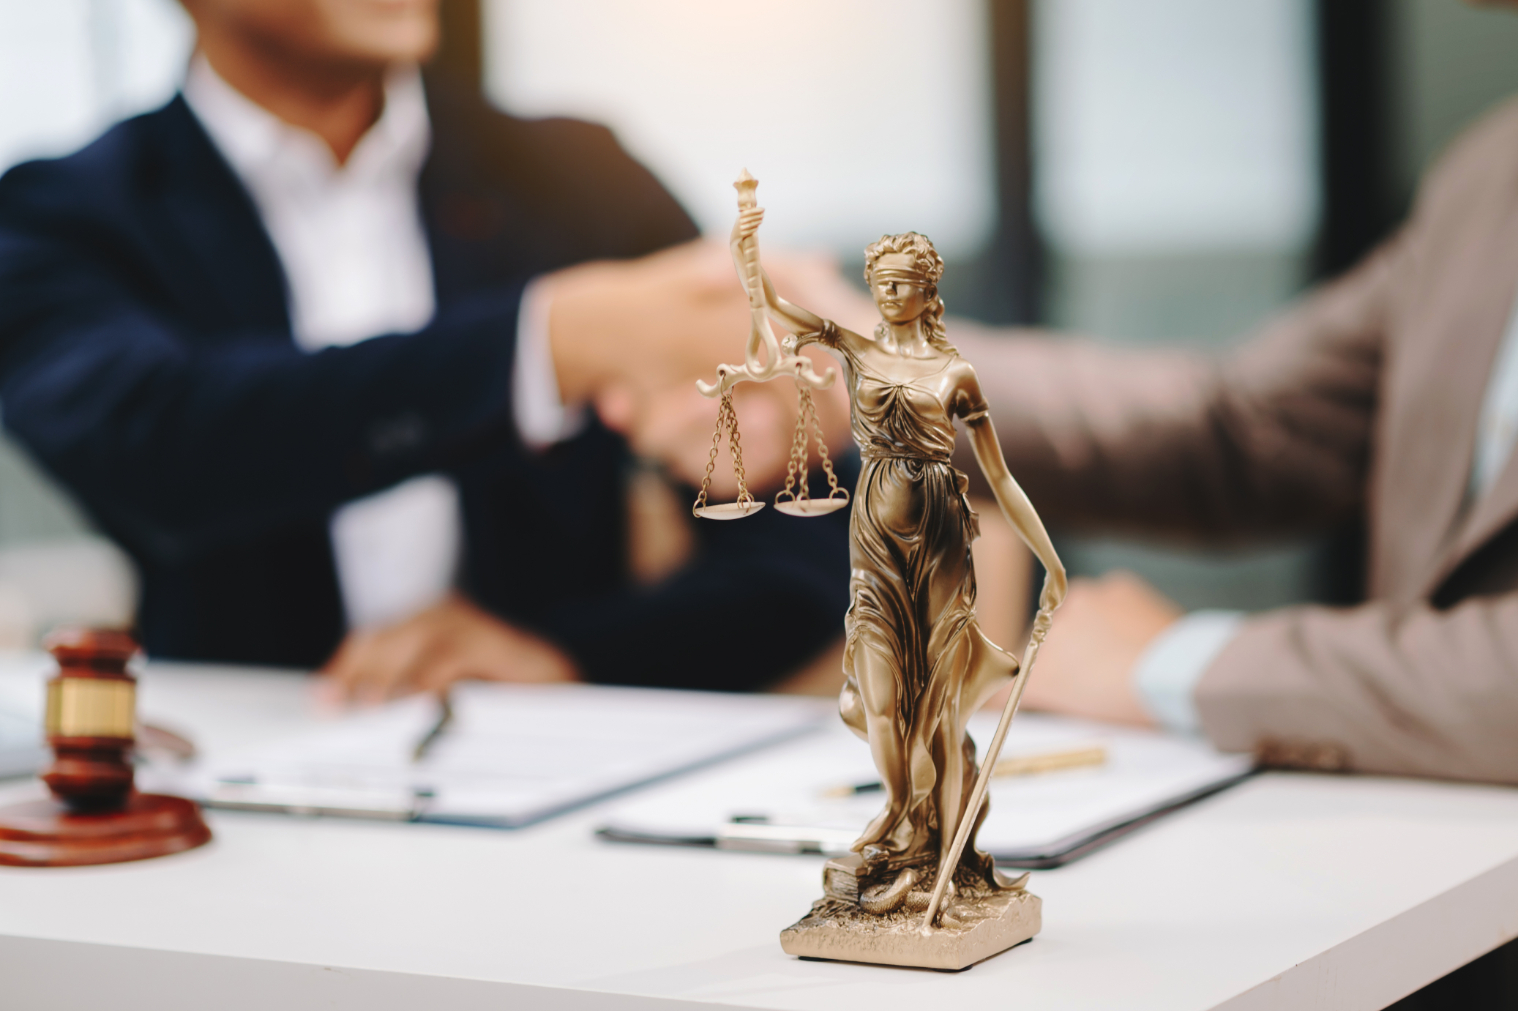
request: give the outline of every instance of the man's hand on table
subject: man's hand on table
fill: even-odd
[[[487,613],[460,596],[452,596],[407,620],[386,627],[351,632],[321,671],[332,694],[355,701],[376,702],[420,691],[439,691],[459,680],[488,680],[527,683],[565,682],[579,680],[573,662],[554,646]]]
[[[713,379],[717,364],[741,362],[750,326],[750,307],[725,243],[698,241],[633,261],[588,264],[549,275],[549,337],[564,403],[593,403],[604,423],[623,434],[640,455],[663,462],[678,479],[699,484],[708,459],[718,404],[695,391],[695,379]],[[757,490],[782,481],[794,431],[797,401],[794,383],[784,379],[761,384],[744,383],[734,391],[748,481]],[[866,295],[847,285],[830,257],[766,252],[765,263],[780,294],[848,328],[874,325],[873,307]],[[831,449],[840,451],[848,443],[846,394],[839,382],[816,395],[819,415]],[[714,475],[714,495],[731,496],[735,486],[725,458]],[[820,373],[837,363],[820,349],[809,350]]]
[[[1137,662],[1152,641],[1183,615],[1182,609],[1137,576],[1126,572],[1114,572],[1097,579],[1072,580],[1065,602],[1055,614],[1051,630],[1041,650],[1022,702],[1027,708],[1118,723],[1152,726],[1156,723],[1140,701],[1134,677]]]

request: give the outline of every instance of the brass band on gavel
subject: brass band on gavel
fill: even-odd
[[[131,681],[90,677],[80,678],[63,675],[48,682],[45,723],[45,731],[48,737],[106,737],[130,739],[134,737],[135,703],[135,686]]]

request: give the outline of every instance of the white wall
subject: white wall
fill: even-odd
[[[829,247],[853,257],[882,232],[913,229],[926,233],[950,256],[973,253],[990,236],[996,214],[985,5],[979,0],[771,0],[762,4],[721,0],[485,0],[487,87],[492,97],[513,111],[531,115],[563,113],[603,122],[672,189],[707,231],[726,232],[736,211],[731,182],[745,166],[760,179],[760,202],[770,210],[764,229],[773,241]]]

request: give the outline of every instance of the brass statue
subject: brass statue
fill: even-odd
[[[842,359],[851,405],[852,433],[864,460],[851,513],[851,604],[847,613],[841,714],[846,725],[868,742],[885,791],[886,805],[857,841],[850,856],[827,863],[823,896],[809,915],[781,935],[785,950],[798,955],[960,969],[1030,937],[1039,930],[1039,901],[1023,888],[1027,875],[1009,882],[972,840],[985,813],[984,790],[1037,651],[1066,588],[1065,572],[1034,508],[1007,469],[975,371],[947,340],[937,288],[944,265],[929,239],[914,232],[885,236],[867,248],[865,276],[883,320],[867,338],[781,299],[760,264],[756,235],[764,213],[754,202],[755,181],[745,172],[738,182],[740,213],[731,236],[735,262],[750,295],[752,326],[744,365],[718,367],[716,384],[698,384],[704,395],[723,397],[711,462],[728,427],[741,490],[736,504],[707,506],[705,482],[695,512],[714,518],[740,518],[763,507],[746,488],[729,388],[737,382],[791,375],[797,382],[802,407],[790,473],[776,506],[798,515],[813,515],[848,504],[848,493],[838,488],[811,407],[811,390],[832,384],[834,369],[819,377],[799,349],[818,342]],[[975,617],[976,585],[970,549],[979,527],[966,495],[967,477],[952,465],[956,418],[962,421],[1001,510],[1048,571],[1024,662],[983,636]],[[1014,685],[981,775],[966,727],[969,717],[1009,681]],[[800,496],[806,493],[806,426],[813,426],[832,490],[828,499],[802,500],[791,479],[800,469]],[[777,343],[770,320],[789,333]]]

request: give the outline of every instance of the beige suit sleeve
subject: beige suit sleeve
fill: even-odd
[[[1321,289],[1226,359],[1103,349],[1095,345],[1025,337],[1008,341],[972,333],[954,338],[979,369],[1011,468],[1051,524],[1097,525],[1138,532],[1216,537],[1314,528],[1362,509],[1379,382],[1385,315],[1395,295],[1403,238],[1391,241],[1350,275]],[[1375,602],[1355,608],[1297,607],[1252,617],[1205,671],[1196,693],[1204,731],[1222,749],[1261,752],[1274,763],[1518,784],[1518,593],[1487,591],[1442,608],[1427,602]]]
[[[1444,611],[1422,603],[1401,608],[1381,602],[1343,610],[1320,607],[1292,608],[1252,618],[1203,675],[1196,696],[1206,735],[1226,750],[1262,752],[1277,763],[1352,768],[1372,772],[1518,783],[1518,613],[1518,592],[1470,598]]]
[[[1424,186],[1409,225],[1350,274],[1312,294],[1233,354],[1221,360],[1122,352],[1035,338],[1006,342],[950,331],[979,370],[1010,467],[1052,526],[1073,522],[1149,533],[1197,534],[1209,539],[1316,528],[1364,510],[1389,318],[1406,318],[1430,258],[1452,256],[1509,203],[1518,139],[1517,101],[1466,134]],[[1195,693],[1204,729],[1215,743],[1230,750],[1259,751],[1282,763],[1518,784],[1518,591],[1510,574],[1518,560],[1518,527],[1482,547],[1482,564],[1455,573],[1436,601],[1377,601],[1355,608],[1297,607],[1250,618],[1204,673]]]
[[[1363,507],[1388,295],[1400,248],[1394,239],[1343,279],[1319,289],[1228,357],[1107,347],[1085,340],[1024,335],[1000,336],[961,325],[949,334],[977,369],[1010,467],[1050,525],[1198,539],[1251,538],[1310,529],[1353,515]]]

